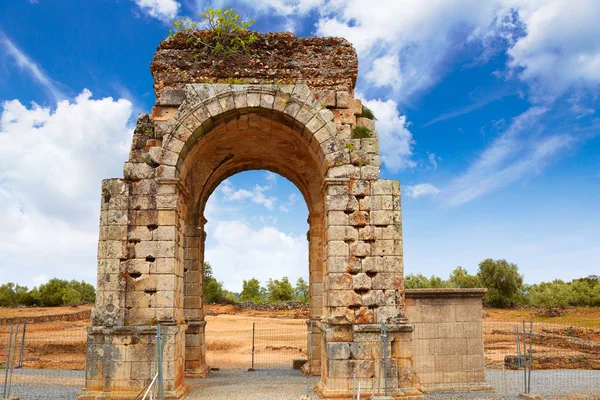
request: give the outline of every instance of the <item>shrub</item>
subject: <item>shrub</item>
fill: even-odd
[[[371,138],[371,132],[372,132],[369,128],[361,126],[358,126],[353,129],[352,134],[353,139]]]

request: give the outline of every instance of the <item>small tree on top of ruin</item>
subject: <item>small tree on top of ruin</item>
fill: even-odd
[[[214,9],[208,6],[207,10],[200,14],[201,19],[199,24],[186,16],[171,22],[175,30],[170,30],[170,36],[174,36],[180,32],[184,32],[188,34],[186,42],[200,48],[205,48],[209,49],[211,54],[221,56],[225,58],[248,51],[247,47],[258,40],[257,35],[253,32],[247,30],[256,22],[252,19],[243,17],[232,8],[225,6],[226,7]],[[205,24],[207,36],[201,36],[196,33],[199,25]]]

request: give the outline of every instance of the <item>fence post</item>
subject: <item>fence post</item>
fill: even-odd
[[[531,375],[532,361],[533,363],[532,357],[533,329],[533,321],[531,318],[530,323],[530,333],[529,354],[529,364],[528,381],[527,379],[528,384],[527,393],[530,393],[531,381]]]
[[[18,339],[19,328],[19,324],[16,324],[16,328],[14,338],[13,353],[11,357],[13,359],[9,361],[9,366],[8,371],[9,377],[7,397],[10,397],[10,395],[12,387],[12,381],[14,366],[16,358],[17,345]]]
[[[12,342],[13,332],[13,325],[11,324],[10,328],[10,332],[9,336],[7,354],[7,359],[5,373],[4,388],[3,393],[3,397],[6,399],[7,395],[8,375],[10,363],[11,346]]]
[[[519,329],[517,324],[515,324],[514,327],[516,344],[517,354],[517,368],[520,368],[521,366],[521,351],[519,337]]]
[[[23,325],[23,329],[22,336],[20,352],[19,357],[18,368],[22,368],[23,366],[24,346],[25,341],[26,329],[27,323],[24,323]]]
[[[159,323],[158,328],[158,335],[160,336],[159,359],[160,366],[159,367],[159,383],[158,381],[159,387],[159,398],[160,400],[164,400],[164,392],[163,369],[163,355],[165,336],[162,332],[161,326]]]
[[[253,321],[252,330],[252,355],[251,353],[252,358],[251,363],[251,368],[247,371],[255,371],[254,365],[255,361],[255,324]]]
[[[527,393],[527,346],[526,333],[526,329],[525,320],[522,321],[523,327],[523,348],[524,364],[523,362],[524,370],[524,392]]]
[[[309,327],[308,354],[308,371],[306,379],[306,390],[307,392],[306,395],[308,399],[310,397],[309,380],[311,375],[312,369],[312,355],[313,333],[313,322],[311,319]]]
[[[384,359],[384,393],[386,397],[388,394],[388,383],[387,379],[388,375],[387,370],[387,327],[385,323],[382,324],[383,332],[383,337],[384,353],[383,351]]]

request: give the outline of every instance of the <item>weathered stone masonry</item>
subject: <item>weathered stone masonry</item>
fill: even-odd
[[[88,358],[85,390],[79,395],[81,399],[132,398],[152,377],[156,324],[161,323],[169,333],[165,355],[165,386],[168,398],[182,398],[186,394],[185,376],[203,377],[209,372],[205,357],[202,295],[205,230],[204,207],[209,196],[224,179],[241,171],[264,168],[282,175],[298,186],[308,206],[310,319],[316,326],[310,372],[322,375],[318,390],[323,397],[351,396],[352,372],[359,370],[362,378],[375,377],[374,351],[346,351],[361,343],[378,341],[380,323],[387,322],[390,334],[390,352],[396,366],[389,393],[395,396],[416,393],[411,344],[412,325],[407,324],[404,305],[400,187],[399,181],[380,180],[381,157],[374,121],[362,117],[362,103],[353,97],[359,62],[350,43],[338,38],[298,38],[290,34],[265,34],[246,53],[228,61],[218,60],[201,49],[188,47],[185,35],[204,35],[200,32],[184,32],[162,42],[152,64],[157,102],[152,114],[140,116],[133,137],[129,160],[124,165],[124,179],[103,180],[98,263],[97,301],[88,333]],[[370,129],[370,138],[355,139],[352,132],[358,125]]]

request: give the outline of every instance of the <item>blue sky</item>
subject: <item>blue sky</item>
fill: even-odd
[[[600,273],[600,119],[598,115],[600,80],[600,3],[595,0],[402,1],[330,0],[240,0],[227,3],[258,22],[255,26],[260,32],[290,30],[299,35],[344,36],[353,43],[360,57],[357,94],[375,112],[384,164],[381,176],[402,181],[405,272],[445,276],[459,264],[474,273],[483,258],[503,258],[518,264],[528,283],[557,278],[570,279]],[[121,176],[137,114],[150,111],[154,101],[149,63],[160,40],[168,35],[169,21],[179,15],[195,16],[207,6],[220,7],[223,2],[194,0],[13,0],[0,4],[0,260],[0,279],[34,286],[53,276],[95,282],[100,179]],[[240,173],[222,184],[212,196],[207,211],[207,257],[219,279],[231,290],[239,290],[242,279],[289,276],[292,280],[307,275],[306,207],[297,189],[283,178],[263,171]]]

